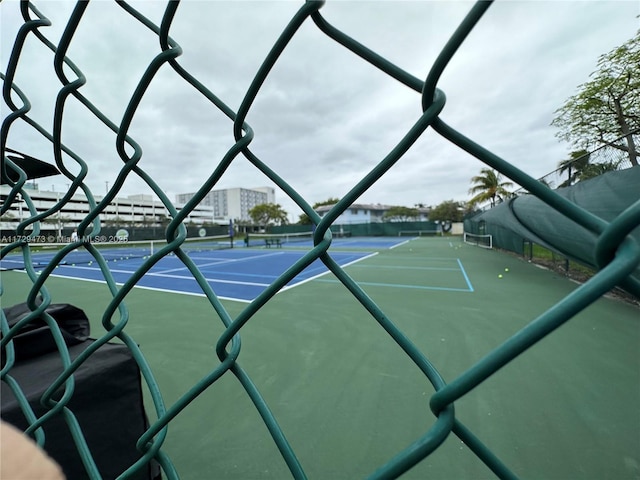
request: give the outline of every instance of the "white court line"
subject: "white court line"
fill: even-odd
[[[328,274],[333,273],[328,268],[326,271],[311,277],[298,282],[292,285],[283,287],[278,293],[298,286]],[[338,265],[343,268],[361,261],[372,257],[378,255],[378,251],[373,253],[365,256],[354,260],[343,265]]]
[[[175,268],[162,270],[156,273],[165,274],[170,272],[179,271],[183,271],[188,268],[187,267],[183,265],[183,266]],[[212,262],[212,263],[201,265],[203,266],[207,266],[216,265],[224,262]],[[200,265],[197,266],[200,267]]]
[[[404,245],[410,242],[411,240],[410,238],[409,240],[405,240],[405,241],[390,247],[389,249],[393,249],[400,246]]]
[[[438,271],[459,271],[459,267],[417,267],[409,266],[387,265],[358,265],[359,268],[387,269],[410,270],[415,270]]]
[[[207,278],[205,277],[206,282],[235,284],[242,285],[261,286],[266,287],[270,285],[269,283],[246,282],[242,281],[224,280]],[[146,272],[144,276],[153,276],[163,278],[195,280],[195,278],[191,275],[171,275],[164,273],[158,273]],[[122,270],[118,269],[109,269],[113,273],[133,274],[137,271]],[[71,268],[93,270],[99,270],[99,268],[91,267],[80,267],[76,266]],[[60,266],[64,268],[69,266]]]
[[[267,254],[263,254],[255,255],[238,259],[228,259],[220,260],[213,262],[202,264],[196,264],[198,268],[224,264],[226,263],[230,263],[248,261],[256,259],[256,258],[261,259],[268,256],[281,255],[287,253],[283,251],[284,252],[276,252]],[[184,265],[181,267],[171,269],[161,270],[157,273],[166,273],[188,269]],[[191,257],[192,260],[197,260],[199,257]],[[207,260],[211,260],[209,257]]]
[[[207,282],[231,284],[244,285],[259,286],[266,287],[270,285],[269,283],[247,282],[243,281],[224,280],[218,279],[213,279],[205,277],[205,279]],[[154,276],[164,278],[196,280],[192,275],[169,275],[162,273],[150,273],[150,272],[144,275]]]
[[[203,293],[189,292],[177,290],[165,289],[161,288],[144,286],[137,285],[133,288],[138,288],[152,291],[156,291],[170,293],[195,296],[202,297],[208,297]],[[221,296],[216,294],[217,299],[233,301],[245,303],[251,303],[253,300],[239,299],[241,298]]]
[[[356,244],[364,249],[368,247],[362,247],[362,244],[367,242],[361,239],[357,239],[345,241],[339,238],[340,242],[331,245],[337,249],[343,247],[348,246],[352,244]],[[398,244],[388,247],[388,249],[393,249],[397,247],[401,246],[414,239],[413,238],[404,241]],[[370,240],[369,243],[376,243],[376,240]]]
[[[58,265],[60,266],[56,268],[82,269],[87,270],[98,271],[102,270],[98,267],[91,267],[64,265]],[[121,273],[132,274],[136,272],[134,271],[116,269],[113,269],[109,268],[110,273],[111,272]],[[70,277],[65,277],[68,278]]]
[[[144,286],[135,284],[133,288],[168,293],[183,295],[188,295],[202,297],[207,297],[204,293],[189,292],[185,291]],[[76,280],[104,284],[108,283],[103,279],[90,279],[74,277],[69,277],[65,275],[56,274],[52,274],[49,276],[59,278]],[[217,295],[217,298],[224,300],[235,301],[245,303],[251,303],[253,300],[249,300],[232,297],[221,296]],[[116,285],[121,287],[125,284],[121,282],[115,282]]]

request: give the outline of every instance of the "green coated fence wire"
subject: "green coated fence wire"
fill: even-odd
[[[89,478],[102,478],[73,411],[67,406],[75,391],[74,373],[100,347],[116,338],[128,347],[136,361],[150,395],[155,419],[136,444],[142,456],[119,477],[131,478],[153,459],[159,463],[166,478],[179,478],[179,474],[163,447],[172,420],[223,376],[233,375],[251,400],[294,478],[307,478],[305,470],[271,409],[246,371],[240,365],[242,330],[287,284],[318,258],[413,362],[435,390],[428,403],[435,422],[396,455],[371,467],[370,478],[397,478],[428,457],[453,433],[499,478],[517,477],[455,414],[454,403],[617,285],[640,295],[640,287],[627,277],[640,264],[640,246],[627,235],[640,224],[640,202],[631,206],[611,223],[587,212],[446,124],[446,93],[438,88],[440,79],[459,48],[492,4],[481,0],[473,6],[436,59],[423,82],[331,25],[321,14],[324,1],[308,1],[302,4],[271,48],[247,90],[236,112],[179,63],[183,48],[170,35],[172,21],[181,3],[168,1],[161,24],[157,25],[123,0],[116,3],[136,21],[158,37],[160,52],[149,62],[119,122],[114,122],[80,92],[87,79],[71,58],[70,49],[89,2],[78,2],[57,44],[46,37],[46,29],[51,23],[31,1],[19,3],[24,22],[16,38],[3,78],[3,98],[10,112],[3,117],[0,141],[4,168],[19,173],[19,180],[10,182],[11,191],[1,209],[3,214],[21,197],[29,210],[17,229],[19,240],[2,247],[2,258],[13,252],[21,252],[31,287],[26,300],[33,313],[10,329],[3,313],[2,318],[2,347],[7,357],[0,376],[15,396],[30,426],[27,432],[42,446],[47,442],[41,426],[53,415],[64,416]],[[596,275],[452,380],[445,382],[435,366],[333,258],[329,250],[332,241],[331,226],[348,207],[387,173],[429,128],[433,131],[518,184],[556,210],[600,237],[596,254],[600,268]],[[392,78],[421,95],[422,113],[393,149],[340,199],[322,218],[307,201],[251,149],[255,134],[247,118],[274,66],[304,24],[314,24],[322,33]],[[235,161],[249,161],[292,199],[316,225],[312,247],[237,315],[230,314],[191,258],[181,249],[186,237],[185,220]],[[167,254],[175,254],[197,282],[224,328],[214,347],[220,363],[171,404],[167,406],[153,372],[135,339],[128,333],[129,311],[126,300],[136,284]],[[178,211],[166,193],[141,165],[142,149],[129,133],[146,93],[162,68],[170,68],[233,123],[233,143],[185,207]],[[101,235],[99,217],[112,202],[129,176],[136,176],[145,182],[172,217],[166,231],[167,245],[150,255],[128,280],[119,286],[101,252],[89,243],[80,241],[66,245],[41,272],[31,266],[32,251],[28,238],[38,236],[43,220],[54,218],[79,190],[87,197],[91,211],[78,226],[79,237],[89,238]],[[56,321],[44,311],[53,301],[46,284],[65,254],[82,246],[93,255],[111,296],[101,320],[106,333],[72,361]],[[11,373],[16,361],[12,339],[22,326],[41,315],[52,330],[65,372],[46,390],[43,400],[49,411],[38,419]],[[65,112],[72,98],[116,135],[115,149],[123,164],[114,185],[98,203],[84,181],[90,164],[62,141]],[[27,123],[52,145],[57,167],[71,181],[67,192],[48,210],[39,214],[26,186],[27,176],[4,155],[9,135],[17,120]],[[26,39],[34,37],[53,53],[55,71],[62,85],[57,95],[51,131],[30,118],[31,102],[13,81]],[[73,173],[64,166],[63,153],[78,163]]]

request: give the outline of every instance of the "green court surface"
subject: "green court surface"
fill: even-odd
[[[435,420],[428,403],[435,389],[375,320],[331,274],[277,294],[240,331],[242,346],[238,361],[259,388],[310,479],[365,478],[428,430]],[[601,298],[455,403],[455,415],[521,479],[640,479],[640,309],[611,298]],[[416,239],[352,265],[345,269],[449,382],[579,286],[565,278],[509,255],[464,244],[457,237]],[[228,374],[215,383],[171,422],[163,449],[172,458],[182,479],[277,479],[292,478],[259,415],[235,377]],[[224,327],[205,298],[136,289],[125,299],[131,315],[126,331],[138,342],[153,371],[168,406],[220,363],[214,349]],[[491,471],[452,433],[442,446],[401,478],[466,479],[495,478]],[[102,335],[101,316],[111,297],[104,284],[51,277],[46,283],[55,303],[71,303],[84,309],[92,321],[93,336]],[[23,301],[31,282],[20,272],[3,272],[3,307]],[[231,315],[237,315],[247,304],[224,302]]]

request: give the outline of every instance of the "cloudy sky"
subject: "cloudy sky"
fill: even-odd
[[[492,5],[446,69],[438,86],[448,98],[441,116],[449,125],[536,178],[546,174],[567,156],[572,146],[558,141],[550,124],[556,110],[596,68],[597,58],[632,37],[640,27],[640,0],[621,1],[499,1]],[[262,87],[246,118],[256,134],[250,149],[312,203],[343,195],[394,148],[421,115],[421,95],[396,81],[325,36],[309,18],[293,38]],[[236,112],[254,76],[272,46],[302,3],[297,1],[188,1],[181,3],[169,33],[185,51],[177,61]],[[129,132],[144,151],[139,165],[174,199],[175,194],[196,191],[234,143],[232,122],[166,65],[158,73],[140,105]],[[473,4],[465,1],[328,1],[320,12],[328,22],[414,76],[424,80],[436,56]],[[118,125],[129,100],[146,67],[160,51],[157,37],[113,2],[93,0],[86,11],[67,54],[88,78],[80,92]],[[428,129],[402,159],[357,202],[411,206],[469,199],[470,178],[484,165]],[[115,135],[75,100],[69,99],[64,118],[63,141],[89,164],[88,185],[96,196],[111,188],[122,165],[115,148]],[[32,103],[31,117],[51,131],[54,104],[60,85],[53,68],[53,54],[31,35],[24,49],[15,81]],[[25,123],[19,121],[10,129],[7,146],[52,162],[52,145]],[[238,157],[214,188],[276,186],[243,157]],[[18,0],[5,0],[0,3],[2,72],[6,67],[20,19]],[[75,3],[68,1],[46,1],[35,3],[53,25],[39,30],[57,44]],[[130,2],[159,26],[165,2]],[[119,194],[151,193],[148,187],[132,173]],[[40,180],[40,189],[62,191],[71,182],[60,176]],[[301,210],[277,188],[276,199],[296,221]],[[65,166],[74,172],[79,169],[65,156]],[[3,119],[8,111],[3,102]]]

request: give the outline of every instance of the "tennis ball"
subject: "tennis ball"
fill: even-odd
[[[498,278],[502,278],[503,276],[504,275],[500,274],[499,273]]]
[[[505,268],[505,272],[509,272],[509,268]]]

